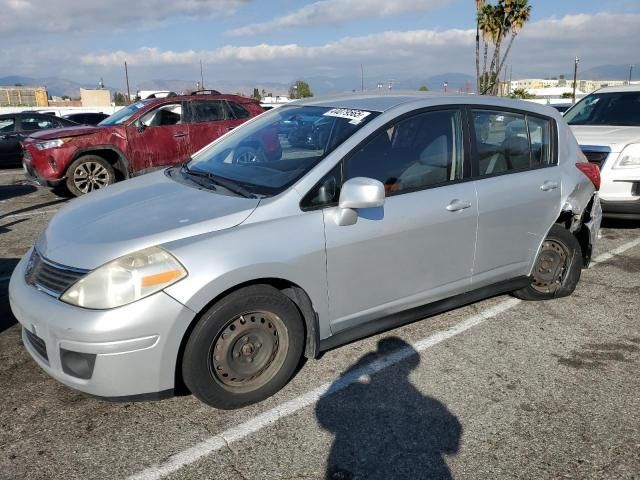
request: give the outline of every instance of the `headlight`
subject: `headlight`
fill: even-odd
[[[631,144],[624,148],[619,157],[617,161],[612,168],[617,169],[632,168],[636,168],[640,167],[640,144]]]
[[[62,296],[61,300],[67,303],[86,308],[95,309],[110,309],[131,303],[153,294],[165,288],[187,276],[186,270],[171,254],[158,247],[151,247],[119,258],[96,269],[70,287]]]
[[[38,150],[43,150],[60,147],[66,143],[71,140],[72,137],[67,137],[36,143],[34,144]]]

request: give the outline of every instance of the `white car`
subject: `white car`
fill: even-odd
[[[589,161],[598,165],[601,171],[600,197],[604,216],[615,218],[640,219],[640,84],[624,87],[609,87],[600,89],[584,98],[565,113],[564,117],[570,126],[583,152]]]

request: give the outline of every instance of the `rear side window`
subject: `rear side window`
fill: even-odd
[[[478,158],[479,173],[481,176],[498,174],[512,171],[525,170],[533,167],[552,164],[551,145],[551,120],[518,113],[491,111],[473,110],[472,112]]]
[[[34,131],[46,129],[56,128],[58,126],[54,121],[44,117],[36,117],[38,116],[28,117],[26,116],[21,118],[21,126],[23,131]]]
[[[230,101],[229,100],[228,104],[233,114],[236,119],[249,118],[250,114],[245,108],[238,104]]]
[[[397,193],[416,190],[457,180],[463,178],[463,161],[464,157],[461,121],[461,112],[457,110],[427,112],[403,119],[383,129],[346,161],[344,173],[346,180],[356,177],[366,177],[376,179],[384,183],[386,193]]]
[[[217,121],[225,120],[229,118],[225,102],[221,101],[215,101],[211,100],[207,101],[201,101],[197,100],[192,102],[192,123],[199,123]]]
[[[15,122],[14,118],[2,118],[4,119],[0,119],[0,132],[4,133],[13,132],[15,131]]]

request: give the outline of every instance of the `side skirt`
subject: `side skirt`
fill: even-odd
[[[409,323],[485,299],[526,287],[531,284],[531,277],[521,276],[451,297],[375,320],[344,331],[320,341],[320,351],[326,351],[359,339],[363,338]]]

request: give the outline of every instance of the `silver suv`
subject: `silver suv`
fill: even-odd
[[[569,128],[554,109],[529,103],[491,98],[402,95],[362,95],[296,103],[267,112],[213,142],[184,164],[117,184],[70,202],[54,218],[16,268],[10,282],[10,304],[23,329],[24,346],[43,369],[64,384],[96,396],[126,398],[163,396],[184,385],[203,402],[223,410],[240,407],[271,396],[288,382],[303,356],[310,358],[346,342],[467,303],[506,292],[531,301],[571,295],[590,257],[602,217],[597,192],[599,169],[586,162]],[[281,153],[275,158],[266,154],[275,141]]]

